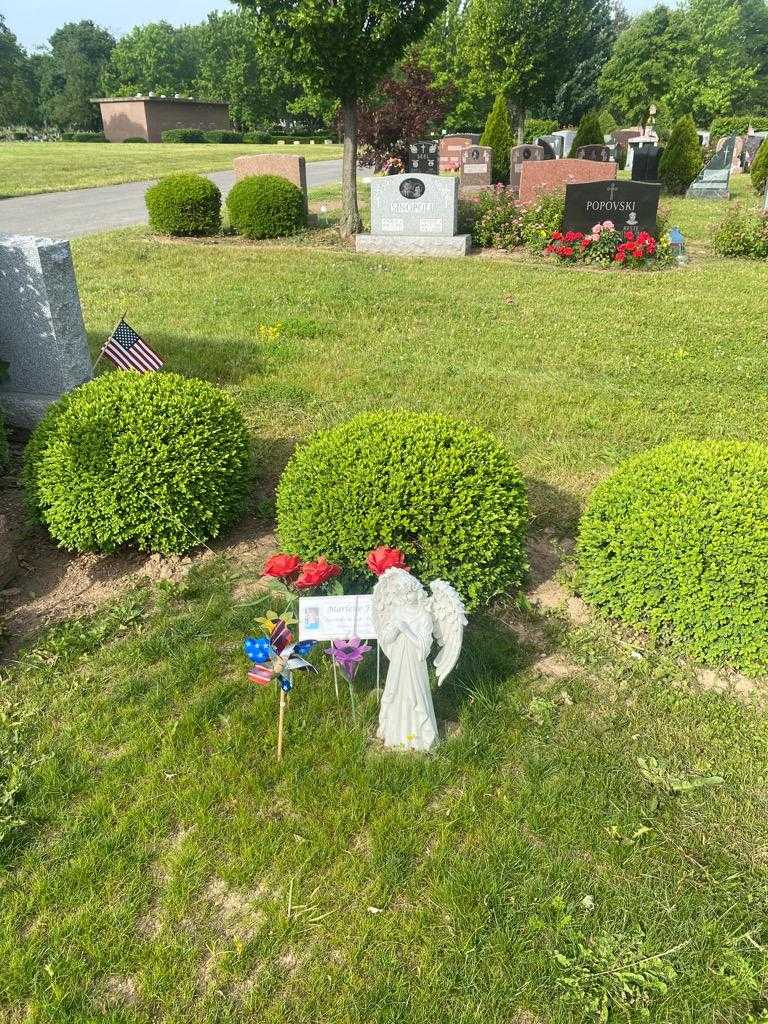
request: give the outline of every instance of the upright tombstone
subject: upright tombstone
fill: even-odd
[[[589,233],[594,226],[607,220],[612,221],[617,230],[645,231],[652,233],[656,230],[658,207],[661,189],[659,184],[641,183],[622,180],[587,182],[567,185],[564,224],[565,230]]]
[[[604,181],[608,183],[617,177],[617,164],[613,162],[605,163],[566,158],[561,160],[541,162],[530,161],[524,163],[520,181],[519,202],[524,205],[534,202],[542,195],[564,189],[569,184],[581,182]]]
[[[598,162],[610,162],[611,158],[611,151],[609,145],[588,145],[577,148],[576,158]]]
[[[7,421],[12,425],[29,428],[35,425],[50,404],[62,395],[90,379],[92,368],[71,255],[69,242],[24,236],[0,235],[0,360],[8,364],[8,375],[0,384],[0,402]]]
[[[485,146],[473,146],[463,149],[461,157],[459,182],[461,191],[489,187],[492,183],[493,148]]]
[[[400,255],[429,255],[462,256],[467,254],[471,246],[470,235],[457,235],[459,183],[458,177],[402,174],[373,178],[371,184],[371,233],[356,235],[356,248],[358,252]]]
[[[546,160],[562,158],[562,138],[553,135],[539,136],[534,140],[534,144],[541,146],[544,150],[544,159]]]
[[[515,192],[519,193],[522,172],[524,164],[530,161],[541,161],[545,159],[544,150],[542,146],[533,144],[526,144],[513,147],[510,152],[510,188]]]
[[[631,177],[633,181],[657,183],[659,179],[658,173],[660,160],[664,150],[658,146],[643,146],[634,152],[631,171]]]
[[[273,175],[290,181],[302,191],[306,212],[308,205],[306,167],[306,159],[301,156],[269,154],[257,154],[236,157],[234,161],[234,173],[236,182],[250,176],[265,175]]]
[[[742,163],[742,167],[745,172],[750,170],[752,164],[763,142],[768,135],[765,133],[752,133],[744,137],[744,144],[741,157]]]
[[[575,138],[577,134],[576,130],[572,129],[561,129],[551,134],[562,140],[561,157],[564,158],[568,158]]]
[[[434,174],[439,174],[439,143],[433,140],[414,141],[408,144],[407,165],[407,173]]]
[[[729,181],[736,138],[733,134],[726,139],[724,144],[712,157],[689,187],[686,194],[686,198],[726,199],[730,198]]]
[[[479,144],[480,135],[471,133],[462,135],[446,135],[440,140],[439,147],[440,158],[439,167],[441,172],[459,171],[461,154],[465,148]]]

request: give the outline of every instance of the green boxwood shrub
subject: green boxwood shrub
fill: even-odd
[[[244,142],[244,137],[242,132],[231,130],[212,130],[204,133],[205,139],[208,143],[221,144],[238,144]]]
[[[684,195],[702,167],[702,153],[697,132],[691,115],[686,115],[678,120],[674,127],[669,141],[663,152],[659,165],[659,179],[671,195]]]
[[[165,130],[161,134],[161,139],[163,143],[206,143],[206,135],[202,130],[183,128]]]
[[[472,610],[521,583],[526,567],[524,543],[528,506],[523,482],[509,453],[491,436],[464,423],[438,415],[407,412],[365,413],[331,430],[320,432],[295,451],[280,481],[277,496],[278,529],[283,547],[308,559],[324,555],[370,580],[364,569],[368,551],[382,544],[398,547],[406,554],[409,565],[424,583],[442,577],[453,584]]]
[[[257,239],[282,237],[296,232],[307,225],[307,214],[303,192],[296,185],[286,179],[272,175],[255,175],[243,179],[234,186],[229,193],[226,201],[231,227],[239,234],[249,238]]]
[[[207,178],[195,174],[183,173],[164,177],[147,191],[145,197],[151,227],[159,233],[176,236],[204,236],[216,234],[221,228],[221,195],[217,186]]]
[[[143,137],[130,137],[123,140],[123,144],[144,144],[149,143],[147,139]]]
[[[713,236],[713,249],[720,255],[730,257],[745,257],[759,259],[768,259],[768,220],[766,216],[747,212],[736,204],[728,212],[725,218],[716,227]]]
[[[676,639],[690,654],[708,665],[729,664],[748,671],[768,668],[768,447],[759,444],[730,441],[677,441],[651,449],[629,460],[590,494],[581,522],[578,543],[577,590],[611,616],[663,639]]]
[[[246,132],[243,137],[244,144],[268,144],[274,142],[273,136],[267,131],[256,131]]]
[[[111,551],[125,544],[163,553],[183,552],[217,535],[240,516],[249,487],[250,443],[243,416],[229,395],[207,382],[163,372],[142,374],[123,371],[103,374],[60,399],[52,406],[34,432],[26,450],[23,477],[28,503],[35,518],[46,526],[55,540],[66,549]]]
[[[90,142],[99,143],[104,143],[108,141],[103,132],[74,131],[76,132],[62,132],[61,137],[62,141],[79,142],[86,143]]]
[[[753,186],[759,194],[763,194],[766,188],[768,181],[768,139],[765,139],[761,145],[750,168],[750,174]]]

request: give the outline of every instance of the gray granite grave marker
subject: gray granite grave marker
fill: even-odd
[[[531,160],[538,161],[545,159],[545,153],[542,146],[533,144],[527,144],[518,146],[512,148],[510,152],[510,186],[513,191],[519,192],[522,169],[524,163]]]
[[[725,141],[722,147],[713,156],[701,171],[686,192],[686,198],[726,199],[730,198],[729,185],[729,180],[736,143],[736,135],[731,135]]]
[[[31,427],[40,419],[47,407],[61,395],[90,379],[92,370],[69,242],[23,236],[0,235],[0,359],[8,364],[8,376],[0,385],[0,401],[8,422],[16,426]]]
[[[533,144],[541,146],[544,150],[544,159],[547,160],[562,158],[562,138],[552,135],[536,137]]]
[[[404,174],[372,178],[371,184],[371,233],[356,235],[356,250],[360,252],[374,252],[401,255],[442,255],[451,256],[466,255],[471,245],[470,235],[457,235],[459,181],[457,177],[426,175]]]
[[[461,155],[460,174],[460,189],[482,188],[490,186],[492,182],[492,172],[493,148],[485,146],[472,146],[463,150]]]

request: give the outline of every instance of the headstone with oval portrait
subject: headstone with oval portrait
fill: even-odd
[[[519,190],[523,164],[529,161],[540,161],[545,159],[545,154],[543,146],[532,144],[526,144],[513,147],[510,152],[510,186],[513,191],[518,192]]]
[[[402,174],[374,177],[371,182],[371,230],[369,234],[357,234],[356,239],[356,251],[387,253],[402,255],[465,255],[470,249],[470,236],[457,234],[459,183],[458,177],[427,174]]]
[[[478,145],[465,148],[461,154],[460,173],[460,189],[484,188],[490,186],[492,182],[492,173],[493,151],[491,147]]]

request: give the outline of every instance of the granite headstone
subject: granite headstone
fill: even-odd
[[[402,255],[440,255],[453,256],[466,255],[471,245],[470,235],[457,235],[459,181],[457,177],[430,175],[402,174],[373,178],[371,184],[371,233],[356,235],[356,250],[360,252],[372,252]]]
[[[465,148],[479,144],[480,135],[470,133],[462,135],[447,135],[442,137],[439,144],[439,151],[440,157],[439,166],[440,172],[458,171],[460,164],[461,153]]]
[[[510,152],[510,179],[509,184],[513,191],[519,192],[523,164],[529,161],[540,161],[545,159],[544,150],[542,146],[533,144],[526,144],[513,147]]]
[[[544,160],[559,159],[562,155],[562,139],[553,135],[548,136],[542,136],[538,137],[534,140],[534,144],[541,146],[544,150]]]
[[[410,142],[408,146],[408,162],[407,169],[409,173],[434,174],[439,174],[439,142],[431,140]]]
[[[91,378],[92,369],[69,242],[24,236],[0,235],[0,359],[8,364],[8,375],[0,384],[0,402],[8,422],[15,426],[32,427],[57,398]]]
[[[567,185],[564,224],[566,230],[589,232],[595,224],[610,220],[618,230],[645,231],[651,233],[656,230],[657,218],[661,186],[657,184],[634,182],[622,180],[589,182]]]
[[[561,154],[562,158],[568,158],[575,138],[578,132],[574,129],[561,129],[551,134],[562,139],[562,149]]]
[[[726,199],[730,198],[729,185],[729,180],[737,136],[731,135],[725,141],[723,145],[712,157],[689,187],[686,194],[686,198]]]
[[[663,148],[656,146],[643,146],[635,151],[631,171],[631,177],[633,181],[657,183],[659,179],[658,173],[660,160],[663,153]]]
[[[611,158],[611,151],[609,145],[588,145],[577,148],[576,158],[594,161],[605,162],[609,162]]]
[[[473,146],[464,149],[461,156],[460,173],[460,189],[485,188],[492,184],[492,172],[493,148],[485,146]]]

